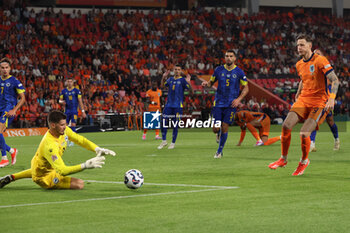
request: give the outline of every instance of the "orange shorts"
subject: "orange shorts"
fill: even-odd
[[[271,124],[269,116],[268,116],[265,114],[266,117],[260,121],[261,127],[259,129],[259,135],[260,137],[265,136],[267,136],[268,138],[270,129],[270,124]]]
[[[161,112],[161,108],[160,107],[156,107],[150,106],[149,107],[148,111],[151,112],[156,112],[158,110],[160,112]]]
[[[325,104],[321,103],[317,104],[311,103],[299,98],[293,105],[290,111],[295,113],[304,121],[310,118],[315,120],[317,124],[317,127],[322,124],[329,112],[324,110]]]

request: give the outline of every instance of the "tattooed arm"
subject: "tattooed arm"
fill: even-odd
[[[335,100],[339,85],[339,81],[337,76],[334,71],[332,71],[326,76],[331,83],[331,87],[330,96],[326,104],[325,109],[326,110],[333,110],[334,108]]]

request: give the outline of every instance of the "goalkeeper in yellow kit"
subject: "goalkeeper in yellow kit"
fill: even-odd
[[[98,147],[98,146],[84,137],[73,132],[70,128],[66,126],[66,115],[60,111],[55,110],[50,112],[48,117],[49,129],[43,138],[31,162],[31,168],[15,174],[5,176],[0,179],[0,188],[16,180],[24,178],[32,178],[33,181],[43,188],[48,189],[82,189],[84,186],[84,181],[80,179],[68,176],[68,175],[79,172],[85,169],[96,168],[101,168],[104,163],[105,158],[102,154],[109,154],[115,156],[115,152],[110,150]],[[62,158],[62,156],[67,146],[67,141],[69,140],[91,151],[96,152],[97,156],[84,162],[84,163],[73,166],[66,166]]]

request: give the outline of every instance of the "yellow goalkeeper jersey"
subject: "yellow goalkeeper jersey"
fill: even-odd
[[[69,140],[91,151],[95,151],[95,148],[98,146],[84,137],[79,135],[74,132],[68,127],[66,127],[64,135],[62,135],[58,138],[54,137],[48,130],[44,136],[31,162],[32,177],[44,177],[49,173],[54,170],[63,176],[81,171],[82,169],[80,164],[73,166],[66,166],[62,158],[62,156],[67,146],[67,141]]]

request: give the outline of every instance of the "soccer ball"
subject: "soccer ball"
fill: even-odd
[[[124,182],[124,183],[128,188],[133,189],[137,189],[141,187],[142,186],[144,182],[144,178],[142,174],[139,170],[135,169],[131,169],[125,173]]]

